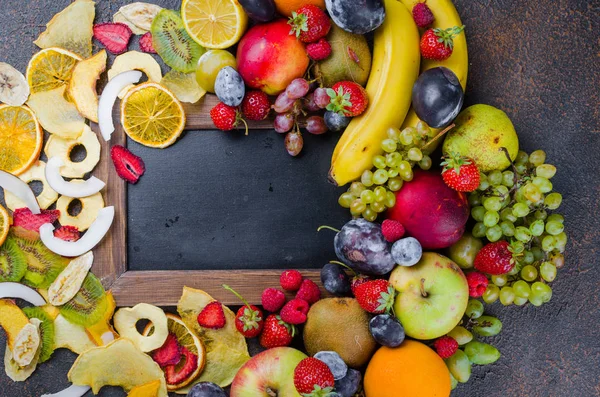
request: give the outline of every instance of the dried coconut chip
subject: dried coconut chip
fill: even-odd
[[[35,306],[42,306],[46,304],[46,302],[44,299],[37,291],[22,284],[11,282],[4,282],[0,284],[0,299],[5,298],[22,299]]]
[[[93,176],[81,183],[76,183],[65,181],[60,173],[60,169],[65,165],[61,158],[57,157],[53,157],[48,160],[45,171],[46,180],[53,190],[62,195],[73,198],[82,198],[94,195],[99,192],[104,188],[105,184],[104,182]]]
[[[28,184],[23,181],[19,178],[7,172],[0,170],[0,185],[5,191],[9,191],[27,206],[33,214],[40,214],[41,210],[34,193],[31,189]]]

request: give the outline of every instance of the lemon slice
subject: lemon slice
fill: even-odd
[[[206,48],[217,49],[224,49],[232,46],[238,42],[246,29],[248,22],[248,17],[237,0],[183,0],[181,9],[181,13],[185,28],[192,38],[202,46]]]
[[[174,143],[181,134],[185,125],[185,115],[182,105],[171,92],[159,84],[155,83],[144,83],[136,86],[128,91],[121,104],[121,122],[126,133],[133,140],[148,147],[163,148],[167,147]]]
[[[51,90],[68,84],[71,78],[73,70],[78,61],[83,59],[76,54],[61,48],[47,48],[36,53],[29,62],[26,73],[26,77],[32,93]]]
[[[41,150],[43,142],[43,132],[32,110],[25,106],[18,106],[0,105],[0,170],[6,171],[15,175],[20,175],[31,167],[33,163],[38,160]]]

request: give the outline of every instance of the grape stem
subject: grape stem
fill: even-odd
[[[505,155],[508,160],[513,171],[514,176],[513,177],[514,184],[512,189],[511,192],[515,190],[516,190],[519,181],[518,180],[518,172],[514,164],[506,147],[502,147],[498,150],[501,150]]]
[[[455,127],[455,124],[453,123],[445,128],[441,131],[433,138],[429,141],[423,146],[421,147],[421,151],[427,148],[430,144],[434,142],[438,139],[444,135],[453,128]]]
[[[335,228],[331,226],[325,225],[321,225],[323,226],[319,226],[317,230],[319,232],[324,229],[328,229],[337,232],[338,234],[341,230]]]

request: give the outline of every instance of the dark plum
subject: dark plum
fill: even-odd
[[[348,369],[347,365],[336,351],[322,351],[315,354],[313,357],[323,362],[328,366],[331,371],[333,375],[335,380],[339,380],[343,378],[347,375]]]
[[[339,114],[335,112],[327,111],[324,115],[324,119],[328,129],[334,132],[341,132],[347,127],[351,120],[351,118]]]
[[[349,368],[347,373],[345,377],[339,380],[335,380],[335,391],[343,397],[353,397],[358,391],[362,380],[362,376],[360,371],[350,368]]]
[[[274,19],[276,15],[276,10],[275,5],[273,0],[239,0],[240,5],[244,8],[249,17],[256,21],[261,22],[268,22]]]
[[[202,382],[197,384],[188,392],[187,397],[227,397],[227,393],[223,389],[217,385],[213,383],[207,382]]]
[[[438,67],[428,70],[422,73],[414,84],[412,92],[412,105],[418,117],[432,128],[442,128],[450,124],[458,115],[463,104],[464,97],[464,93],[457,77],[450,69],[443,67]]]
[[[352,220],[346,223],[339,233],[336,234],[334,241],[334,246],[336,254],[340,260],[351,268],[361,273],[373,275],[383,275],[389,273],[396,266],[391,254],[390,244],[386,241],[382,233],[380,225],[368,221],[361,218]]]
[[[412,237],[406,237],[395,242],[393,245],[391,250],[392,256],[397,264],[401,266],[412,266],[419,262],[422,256],[422,247],[418,240]]]
[[[321,280],[325,289],[333,295],[342,296],[348,295],[351,291],[351,284],[348,276],[342,266],[332,263],[328,263],[321,269]]]
[[[404,341],[405,337],[404,328],[396,317],[388,314],[381,314],[372,318],[369,323],[369,327],[371,334],[376,341],[380,344],[387,347],[398,347]]]
[[[337,26],[349,32],[357,34],[364,34],[372,31],[379,27],[383,22],[386,16],[384,5],[382,0],[326,0],[326,7],[331,17]]]
[[[219,71],[215,83],[215,92],[220,101],[229,106],[236,107],[240,105],[245,95],[245,84],[240,74],[231,66],[226,66]]]

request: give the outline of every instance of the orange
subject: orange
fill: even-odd
[[[294,11],[295,11],[299,8],[304,5],[309,5],[309,4],[318,6],[325,10],[326,8],[325,4],[325,0],[275,0],[275,4],[277,9],[280,14],[290,17]]]
[[[2,104],[0,107],[0,170],[6,171],[15,175],[20,175],[27,171],[38,160],[42,147],[44,134],[33,111],[26,106],[11,106]]]
[[[422,343],[410,340],[406,340],[399,348],[381,347],[375,354],[368,365],[364,379],[364,386],[366,397],[450,397],[451,389],[450,374],[443,360],[431,349]]]

